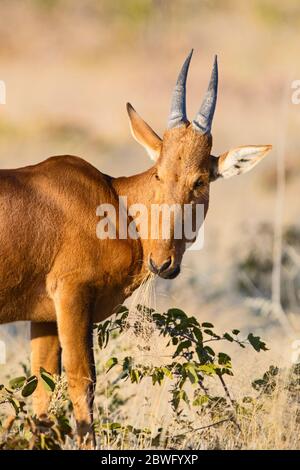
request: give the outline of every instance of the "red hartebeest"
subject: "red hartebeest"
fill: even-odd
[[[192,51],[184,63],[173,92],[168,127],[162,139],[143,121],[130,104],[127,105],[132,133],[135,139],[144,146],[155,163],[149,170],[135,176],[115,178],[103,174],[83,159],[73,156],[56,156],[36,165],[0,172],[0,280],[0,323],[25,320],[31,321],[32,373],[38,375],[41,366],[54,375],[59,373],[61,356],[66,373],[80,440],[87,434],[93,439],[91,428],[95,375],[92,345],[92,325],[111,315],[115,307],[128,297],[150,271],[166,279],[179,275],[181,261],[185,248],[185,240],[178,240],[171,236],[167,239],[99,239],[96,235],[96,207],[103,202],[118,206],[118,196],[127,196],[128,204],[141,203],[148,207],[152,204],[202,203],[207,214],[210,182],[220,177],[226,178],[246,172],[256,165],[271,149],[271,145],[238,147],[217,157],[211,155],[212,141],[211,128],[217,97],[218,72],[215,58],[210,83],[200,110],[192,122],[187,120],[185,103],[186,81]],[[34,409],[38,416],[47,413],[48,397],[40,383],[34,395]]]

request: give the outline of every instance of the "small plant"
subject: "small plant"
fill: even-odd
[[[31,414],[26,399],[32,395],[36,388],[40,379],[49,393],[53,393],[56,388],[57,382],[55,378],[41,367],[39,379],[35,376],[26,377],[22,376],[11,379],[8,388],[0,384],[0,405],[10,405],[14,414],[9,416],[4,424],[1,421],[2,434],[0,442],[0,449],[31,449],[42,450],[61,449],[65,441],[66,436],[71,434],[71,428],[67,417],[64,412],[55,413],[51,412],[43,419],[39,419]]]
[[[240,336],[240,331],[235,329],[221,334],[216,332],[213,324],[207,322],[199,323],[195,317],[189,317],[181,309],[173,308],[162,314],[139,304],[136,311],[143,313],[146,318],[151,317],[160,335],[166,339],[166,348],[170,350],[171,361],[164,365],[155,365],[147,366],[135,360],[132,356],[127,356],[120,361],[116,356],[110,357],[106,364],[107,372],[117,366],[120,370],[119,379],[128,380],[137,384],[147,377],[151,378],[153,386],[162,384],[165,379],[170,380],[171,408],[178,422],[182,413],[181,404],[184,403],[188,406],[198,407],[200,412],[205,406],[206,410],[211,409],[211,417],[218,421],[230,421],[239,428],[236,416],[236,404],[232,398],[225,381],[226,375],[233,375],[231,357],[225,352],[216,352],[212,347],[214,343],[226,342],[235,343],[242,348],[250,346],[257,352],[268,350],[265,344],[259,337],[250,333],[244,340]],[[98,343],[101,349],[107,346],[111,334],[117,331],[121,333],[129,328],[128,319],[129,311],[123,305],[116,314],[115,318],[98,325],[97,329]],[[209,381],[213,378],[217,378],[220,382],[224,392],[224,397],[212,396],[209,392]],[[187,389],[192,385],[192,393]]]
[[[253,394],[237,400],[233,398],[227,383],[227,378],[233,375],[232,360],[225,346],[231,343],[243,349],[249,347],[257,352],[268,350],[261,338],[250,333],[244,338],[236,328],[220,334],[211,322],[200,322],[179,309],[173,308],[162,314],[139,304],[132,325],[128,307],[121,306],[115,316],[94,327],[100,349],[105,349],[110,343],[113,347],[105,365],[99,365],[101,374],[113,374],[97,389],[98,413],[94,426],[100,448],[128,449],[137,448],[187,448],[200,443],[206,448],[224,448],[229,439],[233,448],[245,448],[250,435],[257,436],[257,432],[264,434],[264,426],[273,426],[268,417],[275,409],[274,405],[284,397],[287,408],[282,417],[287,428],[288,410],[293,407],[296,426],[300,427],[299,408],[300,377],[299,365],[287,371],[272,366],[259,378],[252,382]],[[67,384],[64,376],[58,380],[42,368],[38,377],[26,375],[11,379],[8,386],[0,385],[0,405],[9,406],[14,416],[2,424],[0,444],[1,449],[60,449],[66,447],[66,436],[70,437],[69,443],[76,446],[72,440],[73,434],[68,419],[71,409],[67,393]],[[144,381],[152,383],[152,387],[160,387],[164,382],[168,384],[169,410],[172,426],[157,426],[151,429],[145,425],[132,426],[126,411],[127,402],[139,394],[140,384]],[[130,328],[138,335],[142,332],[137,318],[151,318],[151,326],[145,325],[161,337],[166,353],[163,363],[146,365],[141,357],[130,356],[131,351],[118,345],[119,336]],[[41,420],[32,415],[28,401],[39,381],[43,383],[51,397],[47,418]],[[123,388],[124,380],[134,384],[125,394]],[[286,438],[283,432],[282,439]]]

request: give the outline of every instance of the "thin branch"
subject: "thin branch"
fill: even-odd
[[[233,417],[232,417],[235,424],[241,433],[241,429],[239,424],[237,420],[235,407],[227,386],[222,375],[217,373],[218,376],[220,380],[226,395],[231,405],[233,412]]]
[[[293,329],[286,314],[282,308],[281,297],[281,279],[282,259],[283,237],[283,219],[285,195],[286,183],[285,170],[285,158],[287,139],[288,115],[290,85],[289,87],[290,81],[288,81],[283,92],[283,97],[280,114],[282,118],[279,124],[280,125],[279,136],[277,147],[277,177],[276,198],[274,220],[274,233],[273,256],[272,285],[272,296],[273,314],[288,334],[292,336]]]
[[[188,430],[182,432],[182,433],[175,435],[172,436],[172,438],[175,438],[180,437],[188,433],[193,432],[201,431],[218,425],[223,423],[226,422],[232,421],[232,419],[231,418],[227,418],[216,422],[209,425],[203,426],[204,427],[195,428]]]

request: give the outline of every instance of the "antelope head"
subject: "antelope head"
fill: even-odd
[[[271,149],[272,145],[251,145],[236,147],[219,156],[213,156],[211,152],[212,146],[211,128],[217,100],[218,82],[218,73],[217,56],[214,61],[209,85],[199,110],[194,119],[190,122],[187,117],[186,110],[186,83],[188,71],[193,51],[191,51],[184,63],[180,72],[172,95],[170,112],[167,129],[161,139],[152,129],[137,113],[128,102],[127,107],[133,136],[146,150],[154,162],[154,166],[148,171],[149,178],[145,192],[149,201],[153,204],[181,205],[188,204],[202,204],[204,209],[204,218],[208,209],[210,183],[220,178],[227,178],[247,172],[260,162]],[[169,238],[150,239],[142,241],[145,261],[150,271],[164,278],[174,278],[179,274],[182,257],[186,247],[186,238],[175,239],[174,226]]]

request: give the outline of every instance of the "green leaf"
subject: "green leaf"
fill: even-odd
[[[163,368],[161,368],[157,367],[152,374],[152,383],[154,386],[157,382],[160,386],[162,384],[165,374]]]
[[[205,364],[198,367],[200,371],[207,375],[212,375],[216,374],[216,372],[217,366],[214,364]]]
[[[174,317],[175,318],[183,319],[187,318],[187,316],[183,310],[175,308],[172,308],[168,310],[167,314]]]
[[[173,394],[172,403],[176,411],[178,408],[181,400],[183,400],[188,404],[189,402],[187,394],[185,391],[186,390],[177,390],[175,389],[172,394]]]
[[[212,330],[208,329],[205,329],[204,332],[205,333],[210,336],[215,337],[213,338],[219,339],[220,337],[219,335],[215,334]]]
[[[211,361],[211,357],[210,357],[208,352],[206,348],[208,347],[196,347],[196,352],[199,359],[199,362],[202,364],[204,364],[209,361],[209,362]]]
[[[214,356],[215,356],[215,352],[214,351],[211,347],[207,346],[206,346],[203,348],[209,355]]]
[[[190,340],[188,340],[180,342],[174,354],[173,355],[174,358],[179,355],[180,355],[183,350],[186,349],[190,348],[192,344]]]
[[[218,355],[218,363],[221,365],[230,365],[231,367],[231,360],[230,356],[229,356],[225,353],[220,352]]]
[[[154,313],[152,316],[153,320],[158,323],[163,324],[165,324],[166,318],[165,316],[158,313]]]
[[[224,338],[230,342],[233,342],[234,340],[230,334],[229,333],[225,333],[223,336]]]
[[[264,380],[262,379],[258,379],[252,382],[252,386],[255,390],[259,391],[262,387],[266,385],[268,383]]]
[[[22,376],[14,378],[9,381],[9,386],[13,389],[17,389],[22,388],[26,380],[26,378],[25,376]]]
[[[185,390],[181,390],[181,399],[187,404],[189,404],[189,401],[187,393],[186,394]]]
[[[69,434],[72,432],[72,428],[69,423],[68,417],[64,415],[60,415],[62,416],[57,416],[57,419],[60,429],[63,433],[64,434]]]
[[[234,335],[238,335],[240,332],[241,331],[237,329],[233,329],[235,330],[232,330],[232,332]]]
[[[214,328],[214,325],[213,324],[208,322],[203,322],[201,326],[205,328]]]
[[[198,383],[199,380],[196,369],[195,370],[195,365],[192,363],[187,363],[185,364],[184,365],[186,372],[187,370],[188,377],[191,383],[193,384]]]
[[[203,341],[203,336],[201,331],[200,328],[194,327],[194,330],[193,330],[195,338],[197,339],[198,343],[200,343],[201,346]]]
[[[108,373],[116,364],[118,364],[118,359],[116,357],[112,357],[106,362],[105,367],[107,370]]]
[[[206,395],[198,395],[194,400],[192,404],[194,405],[192,406],[202,406],[207,403],[208,403],[209,399],[210,398]]]
[[[119,429],[121,428],[121,424],[117,422],[113,422],[115,423],[111,423],[111,428],[112,430]]]
[[[56,382],[53,376],[43,368],[41,366],[40,371],[42,382],[46,390],[49,391],[53,392],[55,388],[56,384]]]
[[[267,373],[269,375],[273,376],[277,376],[279,373],[279,368],[276,366],[271,365],[269,368],[269,369]]]
[[[31,395],[35,390],[38,384],[38,380],[36,376],[32,376],[28,378],[25,384],[22,389],[22,391],[21,393],[23,397],[27,397]]]
[[[111,321],[109,319],[102,324],[99,324],[98,329],[98,344],[101,350],[107,346],[109,338],[109,328],[107,328],[111,325]]]
[[[252,347],[258,352],[261,350],[267,351],[268,350],[265,343],[262,341],[261,341],[260,337],[256,336],[254,336],[251,332],[248,336],[248,340]]]
[[[129,312],[127,307],[125,305],[121,305],[117,308],[116,313],[116,315],[121,315],[119,314],[127,313]]]
[[[140,372],[136,369],[132,369],[130,372],[130,378],[132,383],[138,383],[140,380],[141,376]]]
[[[173,379],[173,375],[171,371],[166,367],[162,367],[162,370],[166,376],[172,380]]]

